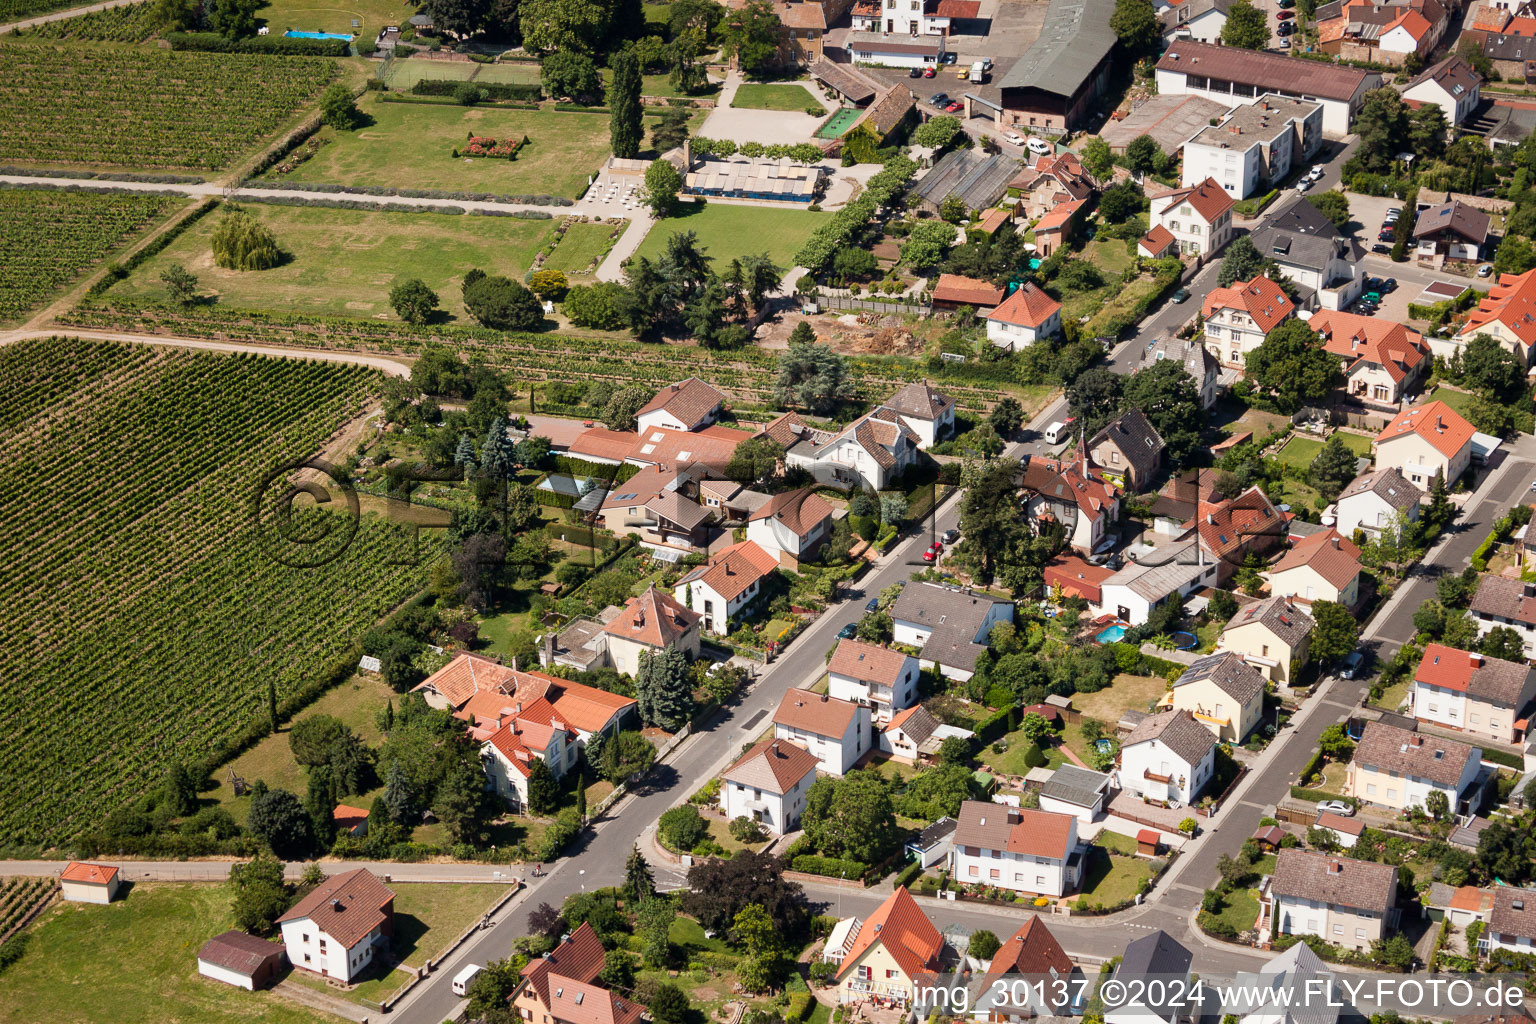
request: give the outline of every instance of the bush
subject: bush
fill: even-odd
[[[803,854],[794,857],[791,863],[793,870],[805,873],[833,877],[852,879],[861,878],[870,866],[860,861],[810,854]]]
[[[230,208],[214,230],[212,237],[213,254],[216,265],[228,269],[247,271],[262,270],[277,266],[281,261],[282,255],[275,238],[270,231],[242,209]]]
[[[626,326],[621,304],[628,291],[618,282],[600,282],[592,285],[578,285],[570,288],[562,305],[562,310],[573,325],[598,330],[617,330]]]
[[[914,860],[897,874],[893,884],[893,888],[901,888],[910,886],[923,872],[924,868],[921,860]]]
[[[163,37],[172,50],[291,56],[345,57],[349,55],[350,44],[344,40],[293,38],[281,36],[253,36],[231,40],[216,32],[167,32]]]
[[[731,836],[739,842],[750,844],[761,842],[766,838],[766,831],[760,823],[745,816],[738,816],[729,822],[728,831]]]
[[[658,821],[658,835],[669,848],[676,852],[686,852],[691,850],[708,836],[708,827],[696,807],[690,804],[685,804],[663,812]]]

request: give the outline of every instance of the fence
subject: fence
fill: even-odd
[[[422,967],[414,971],[411,977],[394,992],[377,1004],[378,1009],[386,1013],[419,982],[431,974],[437,964],[449,957],[474,934],[487,926],[491,918],[524,887],[521,880],[515,880],[485,913],[450,942],[434,957],[429,958]],[[401,969],[410,971],[401,964]]]
[[[899,300],[881,300],[860,298],[849,295],[830,293],[818,293],[816,301],[825,308],[849,311],[864,311],[882,313],[902,313],[920,316],[928,316],[931,312],[931,307],[924,304]]]

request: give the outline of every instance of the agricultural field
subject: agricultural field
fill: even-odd
[[[540,247],[549,239],[556,220],[360,211],[323,207],[294,207],[254,204],[242,207],[271,230],[290,259],[278,267],[263,271],[234,271],[214,266],[210,238],[222,216],[218,212],[205,217],[112,290],[131,297],[164,302],[167,293],[159,275],[171,264],[180,263],[197,275],[203,294],[214,293],[222,306],[322,315],[396,318],[387,298],[393,285],[418,277],[439,294],[442,308],[453,318],[464,319],[461,292],[462,275],[474,267],[520,280]]]
[[[285,176],[282,180],[509,194],[546,194],[575,199],[585,190],[589,177],[600,169],[609,152],[609,119],[606,114],[561,112],[551,109],[499,108],[383,101],[372,92],[358,106],[374,123],[355,131],[337,132],[325,128],[321,136],[329,140],[313,157]],[[529,143],[518,152],[516,160],[453,158],[452,153],[471,134],[505,139],[527,137]]]
[[[27,19],[77,5],[75,0],[0,0],[0,25]]]
[[[654,260],[665,251],[667,240],[673,232],[690,231],[696,234],[701,248],[720,265],[740,256],[767,251],[777,265],[787,270],[793,267],[793,255],[804,242],[831,214],[797,209],[775,209],[759,206],[683,203],[678,216],[657,223],[639,246],[638,254]]]
[[[28,932],[30,939],[24,955],[7,969],[0,991],[0,1019],[38,1024],[76,1024],[88,1020],[132,1024],[334,1024],[338,1018],[299,1006],[271,992],[249,992],[201,978],[196,971],[195,952],[207,939],[233,926],[229,888],[224,884],[142,883],[134,885],[126,900],[109,906],[64,903],[47,912]]]
[[[26,917],[55,887],[53,879],[37,877],[12,877],[0,879],[0,940],[22,924]]]
[[[7,130],[0,134],[0,162],[221,169],[293,120],[337,74],[338,63],[326,58],[260,56],[169,51],[150,47],[61,46],[42,43],[0,42],[0,60],[8,72],[0,82],[0,108],[7,110]]]
[[[43,24],[27,31],[25,38],[37,38],[126,43],[140,43],[159,33],[162,23],[155,15],[153,2],[147,1],[119,7],[93,11],[70,18]]]
[[[71,192],[42,189],[0,189],[0,323],[16,321],[37,307],[88,268],[110,256],[149,223],[185,201],[168,195]]]
[[[367,627],[417,592],[442,541],[434,530],[421,536],[415,565],[406,539],[382,518],[325,511],[307,499],[295,499],[291,523],[277,504],[290,460],[311,456],[370,403],[380,380],[375,371],[326,363],[187,352],[168,348],[50,338],[0,348],[0,462],[9,468],[0,484],[0,599],[11,611],[0,631],[0,705],[6,709],[9,755],[0,767],[0,831],[13,845],[57,842],[94,825],[157,782],[171,762],[204,759],[264,716],[269,682],[281,701],[356,657],[352,645]],[[318,480],[333,508],[347,508],[333,481]]]

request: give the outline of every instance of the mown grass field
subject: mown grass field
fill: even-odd
[[[817,101],[806,88],[797,84],[773,83],[763,84],[747,83],[739,86],[731,102],[732,108],[759,109],[778,111],[803,111]]]
[[[572,224],[543,265],[546,269],[559,270],[571,275],[581,274],[608,245],[608,239],[615,229],[615,225],[611,223],[588,223]]]
[[[343,0],[339,3],[321,3],[314,0],[271,0],[255,12],[259,24],[265,24],[273,35],[282,35],[287,29],[356,35],[358,43],[371,43],[385,25],[401,25],[414,11],[394,0]],[[355,27],[351,24],[355,20],[360,24]]]
[[[777,265],[787,270],[793,266],[793,255],[810,235],[830,214],[814,213],[801,209],[783,209],[718,203],[692,204],[684,203],[679,216],[660,221],[652,228],[638,249],[638,254],[654,259],[664,253],[668,239],[673,232],[690,231],[698,235],[698,243],[716,262],[717,270],[732,258],[767,251]]]
[[[251,204],[244,208],[269,228],[292,259],[266,271],[233,271],[214,266],[210,240],[222,213],[208,215],[112,290],[122,296],[161,300],[166,296],[160,275],[170,264],[182,264],[198,276],[203,294],[216,294],[221,306],[369,318],[396,318],[387,298],[393,285],[418,277],[439,295],[442,309],[455,318],[464,319],[461,295],[462,276],[474,267],[520,280],[556,222],[552,220],[357,211],[323,207],[291,207]]]

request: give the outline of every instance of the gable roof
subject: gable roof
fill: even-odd
[[[899,887],[874,911],[865,919],[853,944],[844,958],[837,974],[838,979],[847,973],[871,946],[880,942],[909,979],[938,969],[938,957],[943,945],[943,939],[937,928],[927,919],[905,887]]]
[[[1430,357],[1429,349],[1420,333],[1396,322],[1339,311],[1322,310],[1316,313],[1308,323],[1309,327],[1323,337],[1325,350],[1346,360],[1345,374],[1350,375],[1363,364],[1380,365],[1395,382],[1400,382]]]
[[[1514,708],[1526,687],[1532,671],[1529,665],[1495,658],[1434,643],[1426,644],[1424,654],[1415,672],[1414,681],[1463,693],[1475,699]]]
[[[862,103],[874,98],[878,91],[878,85],[852,65],[844,65],[835,63],[822,56],[811,67],[809,73],[811,77],[826,84],[854,104]]]
[[[1154,204],[1153,209],[1165,214],[1176,206],[1187,202],[1204,221],[1211,224],[1234,207],[1235,202],[1219,183],[1209,177],[1196,185],[1154,194],[1148,198]]]
[[[1069,975],[1073,970],[1073,963],[1039,916],[1033,916],[1002,944],[992,959],[987,970],[987,979],[1004,974],[1045,975]]]
[[[1337,906],[1384,913],[1392,907],[1397,870],[1393,865],[1372,863],[1339,856],[1296,849],[1282,849],[1278,852],[1271,890],[1278,895],[1322,901]]]
[[[1176,688],[1208,680],[1243,707],[1263,694],[1266,680],[1261,673],[1236,652],[1221,652],[1196,659],[1171,685]]]
[[[780,795],[787,792],[808,775],[815,772],[819,763],[818,758],[803,747],[785,740],[769,738],[756,744],[722,773],[722,779]]]
[[[253,976],[267,961],[284,956],[285,949],[282,944],[265,940],[242,931],[231,929],[208,940],[199,950],[197,959],[248,977]]]
[[[750,540],[740,542],[722,550],[712,556],[707,564],[695,568],[679,580],[677,587],[696,582],[711,590],[727,601],[732,600],[761,580],[775,572],[778,566],[777,559],[755,542]]]
[[[1001,91],[1035,89],[1055,96],[1072,97],[1077,95],[1114,50],[1117,38],[1108,25],[1116,7],[1111,0],[1050,0],[1037,38],[999,80],[998,86]]]
[[[637,412],[637,418],[651,412],[664,410],[686,425],[692,425],[707,417],[711,411],[724,402],[724,394],[711,385],[693,376],[681,382],[665,386],[644,406]]]
[[[776,495],[750,515],[749,521],[772,519],[782,523],[798,537],[803,538],[813,532],[820,523],[831,516],[831,506],[810,487],[806,487]]]
[[[1486,241],[1490,225],[1488,213],[1454,199],[1447,202],[1426,208],[1418,214],[1413,231],[1413,237],[1420,238],[1444,232],[1450,232],[1466,240],[1480,245]]]
[[[1064,196],[1066,200],[1083,200],[1092,195],[1094,188],[1087,178],[1076,154],[1069,151],[1061,154],[1037,155],[1029,166],[1019,173],[1010,183],[1010,187],[1022,190],[1035,190],[1045,183],[1050,183],[1058,189],[1057,196]]]
[[[1377,446],[1415,434],[1427,441],[1439,452],[1449,458],[1454,458],[1464,447],[1469,446],[1475,430],[1471,424],[1444,402],[1436,400],[1408,408],[1398,413],[1376,439]]]
[[[1426,82],[1433,81],[1456,100],[1480,86],[1482,78],[1464,58],[1458,55],[1453,55],[1428,68],[1409,82],[1404,91],[1411,89]],[[1501,11],[1506,19],[1509,13]]]
[[[1536,939],[1536,890],[1497,885],[1494,890],[1493,906],[1489,918],[1489,929],[1501,935]]]
[[[1067,549],[1054,557],[1043,569],[1044,582],[1047,587],[1060,586],[1065,596],[1076,596],[1084,598],[1092,604],[1098,604],[1102,599],[1102,585],[1115,575],[1116,571],[1107,565],[1094,566]]]
[[[1100,474],[1088,468],[1086,449],[1080,449],[1076,461],[1063,462],[1041,456],[1030,456],[1023,466],[1021,485],[1023,489],[1038,495],[1048,503],[1074,505],[1090,522],[1113,512],[1119,501],[1119,489]]]
[[[867,124],[879,133],[882,141],[894,128],[905,120],[915,107],[915,98],[911,90],[903,86],[897,85],[889,88],[867,107],[849,130]],[[902,48],[898,45],[889,48],[902,52]]]
[[[954,838],[955,844],[1027,856],[1050,858],[1064,861],[1072,852],[1075,821],[1074,816],[1035,809],[1017,808],[981,801],[969,800],[962,803]]]
[[[602,459],[621,464],[635,446],[639,435],[634,431],[616,431],[601,427],[593,427],[582,431],[570,444],[567,450],[569,454],[582,457]]]
[[[685,607],[669,595],[661,591],[652,583],[644,593],[627,601],[621,613],[603,627],[605,633],[658,649],[675,644],[702,620],[702,616]]]
[[[1293,648],[1310,634],[1315,624],[1313,618],[1295,605],[1288,596],[1274,596],[1244,607],[1229,621],[1223,632],[1256,624],[1260,625],[1289,647]]]
[[[516,674],[514,670],[484,656],[463,652],[454,657],[450,662],[415,687],[413,691],[435,690],[455,709],[461,708],[477,692],[510,692],[515,685]]]
[[[839,640],[827,667],[830,673],[846,676],[857,680],[892,685],[898,682],[908,657],[903,652],[861,641],[854,638],[844,638]]]
[[[1349,101],[1373,81],[1379,81],[1379,75],[1343,65],[1313,62],[1305,59],[1187,40],[1174,40],[1157,63],[1156,70],[1220,79],[1266,91],[1291,92],[1300,83],[1305,83],[1307,95],[1337,101]]]
[[[788,448],[797,443],[805,433],[813,429],[795,411],[788,411],[773,419],[760,430],[758,436],[767,436]]]
[[[986,637],[976,638],[994,605],[1008,605],[1010,622],[1012,602],[999,601],[987,596],[923,581],[908,584],[889,609],[892,618],[912,623],[930,632],[920,652],[920,660],[966,669],[974,667],[977,658],[985,648]]]
[[[787,690],[774,714],[773,723],[819,735],[840,738],[844,736],[849,726],[858,716],[860,705],[806,689],[792,688]]]
[[[1161,257],[1171,246],[1175,245],[1177,240],[1167,228],[1160,224],[1154,224],[1137,244],[1154,258]]]
[[[1036,223],[1034,229],[1038,240],[1040,235],[1052,232],[1061,231],[1085,205],[1086,200],[1073,200],[1069,202],[1057,204],[1045,213]]]
[[[1295,541],[1268,571],[1272,575],[1308,566],[1334,587],[1342,590],[1360,574],[1360,550],[1352,541],[1343,537],[1336,529],[1330,528]]]
[[[912,740],[914,746],[921,747],[939,728],[941,724],[926,708],[919,704],[910,707],[894,715],[884,731],[899,730]]]
[[[550,996],[548,1003],[551,1018],[564,1024],[638,1024],[645,1012],[645,1007],[619,996],[596,984],[553,974],[549,980]]]
[[[1051,778],[1045,782],[1040,791],[1040,797],[1055,799],[1078,806],[1091,807],[1104,797],[1110,776],[1065,762],[1052,773]]]
[[[1499,323],[1528,348],[1536,343],[1536,269],[1520,274],[1501,274],[1470,314],[1462,327],[1457,333],[1457,337],[1471,338],[1491,323]]]
[[[941,274],[931,293],[932,301],[975,305],[979,307],[995,307],[1004,300],[1006,290],[987,281],[961,275],[945,273]]]
[[[1379,721],[1368,722],[1355,749],[1354,763],[1361,766],[1427,780],[1438,785],[1453,787],[1459,782],[1463,771],[1475,748],[1458,742],[1407,730]]]
[[[1125,948],[1120,965],[1116,968],[1115,977],[1123,979],[1139,979],[1156,977],[1177,978],[1187,977],[1192,963],[1192,953],[1161,929],[1131,941]],[[1159,1019],[1172,1023],[1178,1019],[1183,1004],[1170,1005],[1174,997],[1168,994],[1175,990],[1175,986],[1146,986],[1145,998],[1131,1002],[1131,1006],[1143,1006]]]
[[[522,982],[532,986],[540,1001],[547,1007],[550,1003],[549,981],[552,975],[584,982],[594,982],[604,965],[605,950],[589,922],[583,922],[575,931],[564,937],[554,950],[540,958],[533,959],[523,967],[520,973]]]
[[[1025,281],[996,308],[987,314],[984,319],[1015,325],[1038,328],[1052,316],[1060,313],[1061,305],[1031,281]]]
[[[1346,236],[1307,199],[1299,199],[1268,215],[1250,235],[1254,245],[1261,255],[1284,265],[1290,265],[1322,272],[1334,258],[1356,263],[1364,257],[1364,249],[1357,241]],[[1324,69],[1338,66],[1319,64]],[[1309,65],[1317,62],[1302,61]]]
[[[1285,519],[1259,487],[1255,486],[1238,495],[1215,503],[1202,500],[1196,505],[1196,517],[1193,523],[1201,545],[1215,557],[1225,559],[1237,558],[1250,550],[1266,551],[1276,546],[1286,534]]]
[[[1484,573],[1480,576],[1478,586],[1469,605],[1469,610],[1476,614],[1488,615],[1528,625],[1536,625],[1536,593],[1530,593],[1536,588],[1519,580]]]
[[[898,414],[916,419],[931,420],[938,420],[947,409],[952,409],[955,404],[953,399],[934,390],[926,381],[910,383],[899,390],[883,403],[884,407],[894,411]]]
[[[1140,409],[1132,407],[1101,429],[1088,443],[1090,449],[1111,440],[1133,468],[1142,474],[1149,475],[1157,469],[1165,444],[1160,435]]]
[[[342,874],[332,875],[278,919],[278,924],[291,921],[311,920],[317,928],[349,950],[355,946],[389,918],[394,894],[380,879],[365,868],[359,868]]]
[[[1139,723],[1122,744],[1122,749],[1139,743],[1160,740],[1175,754],[1190,765],[1198,765],[1216,746],[1216,736],[1197,722],[1187,710],[1176,710],[1149,716]]]
[[[1419,504],[1424,492],[1406,479],[1396,467],[1368,471],[1355,478],[1339,495],[1339,502],[1369,493],[1375,495],[1392,507],[1400,511],[1405,511]]]
[[[514,717],[506,721],[487,738],[486,742],[505,759],[508,764],[526,778],[530,776],[534,760],[543,760],[558,732],[570,735],[563,722],[550,717],[546,702],[540,700],[535,704],[546,705],[546,709],[531,707],[524,710],[533,714],[528,718]],[[539,716],[550,720],[538,721]]]
[[[604,511],[616,508],[641,507],[687,531],[693,530],[709,519],[709,510],[682,494],[679,489],[691,481],[691,475],[684,471],[659,465],[646,466],[623,484],[615,483],[601,502],[600,509]]]
[[[1202,304],[1202,314],[1207,317],[1222,309],[1237,309],[1247,314],[1261,332],[1266,334],[1294,313],[1295,305],[1277,283],[1261,273],[1246,282],[1239,282],[1230,287],[1216,287],[1207,294]]]

